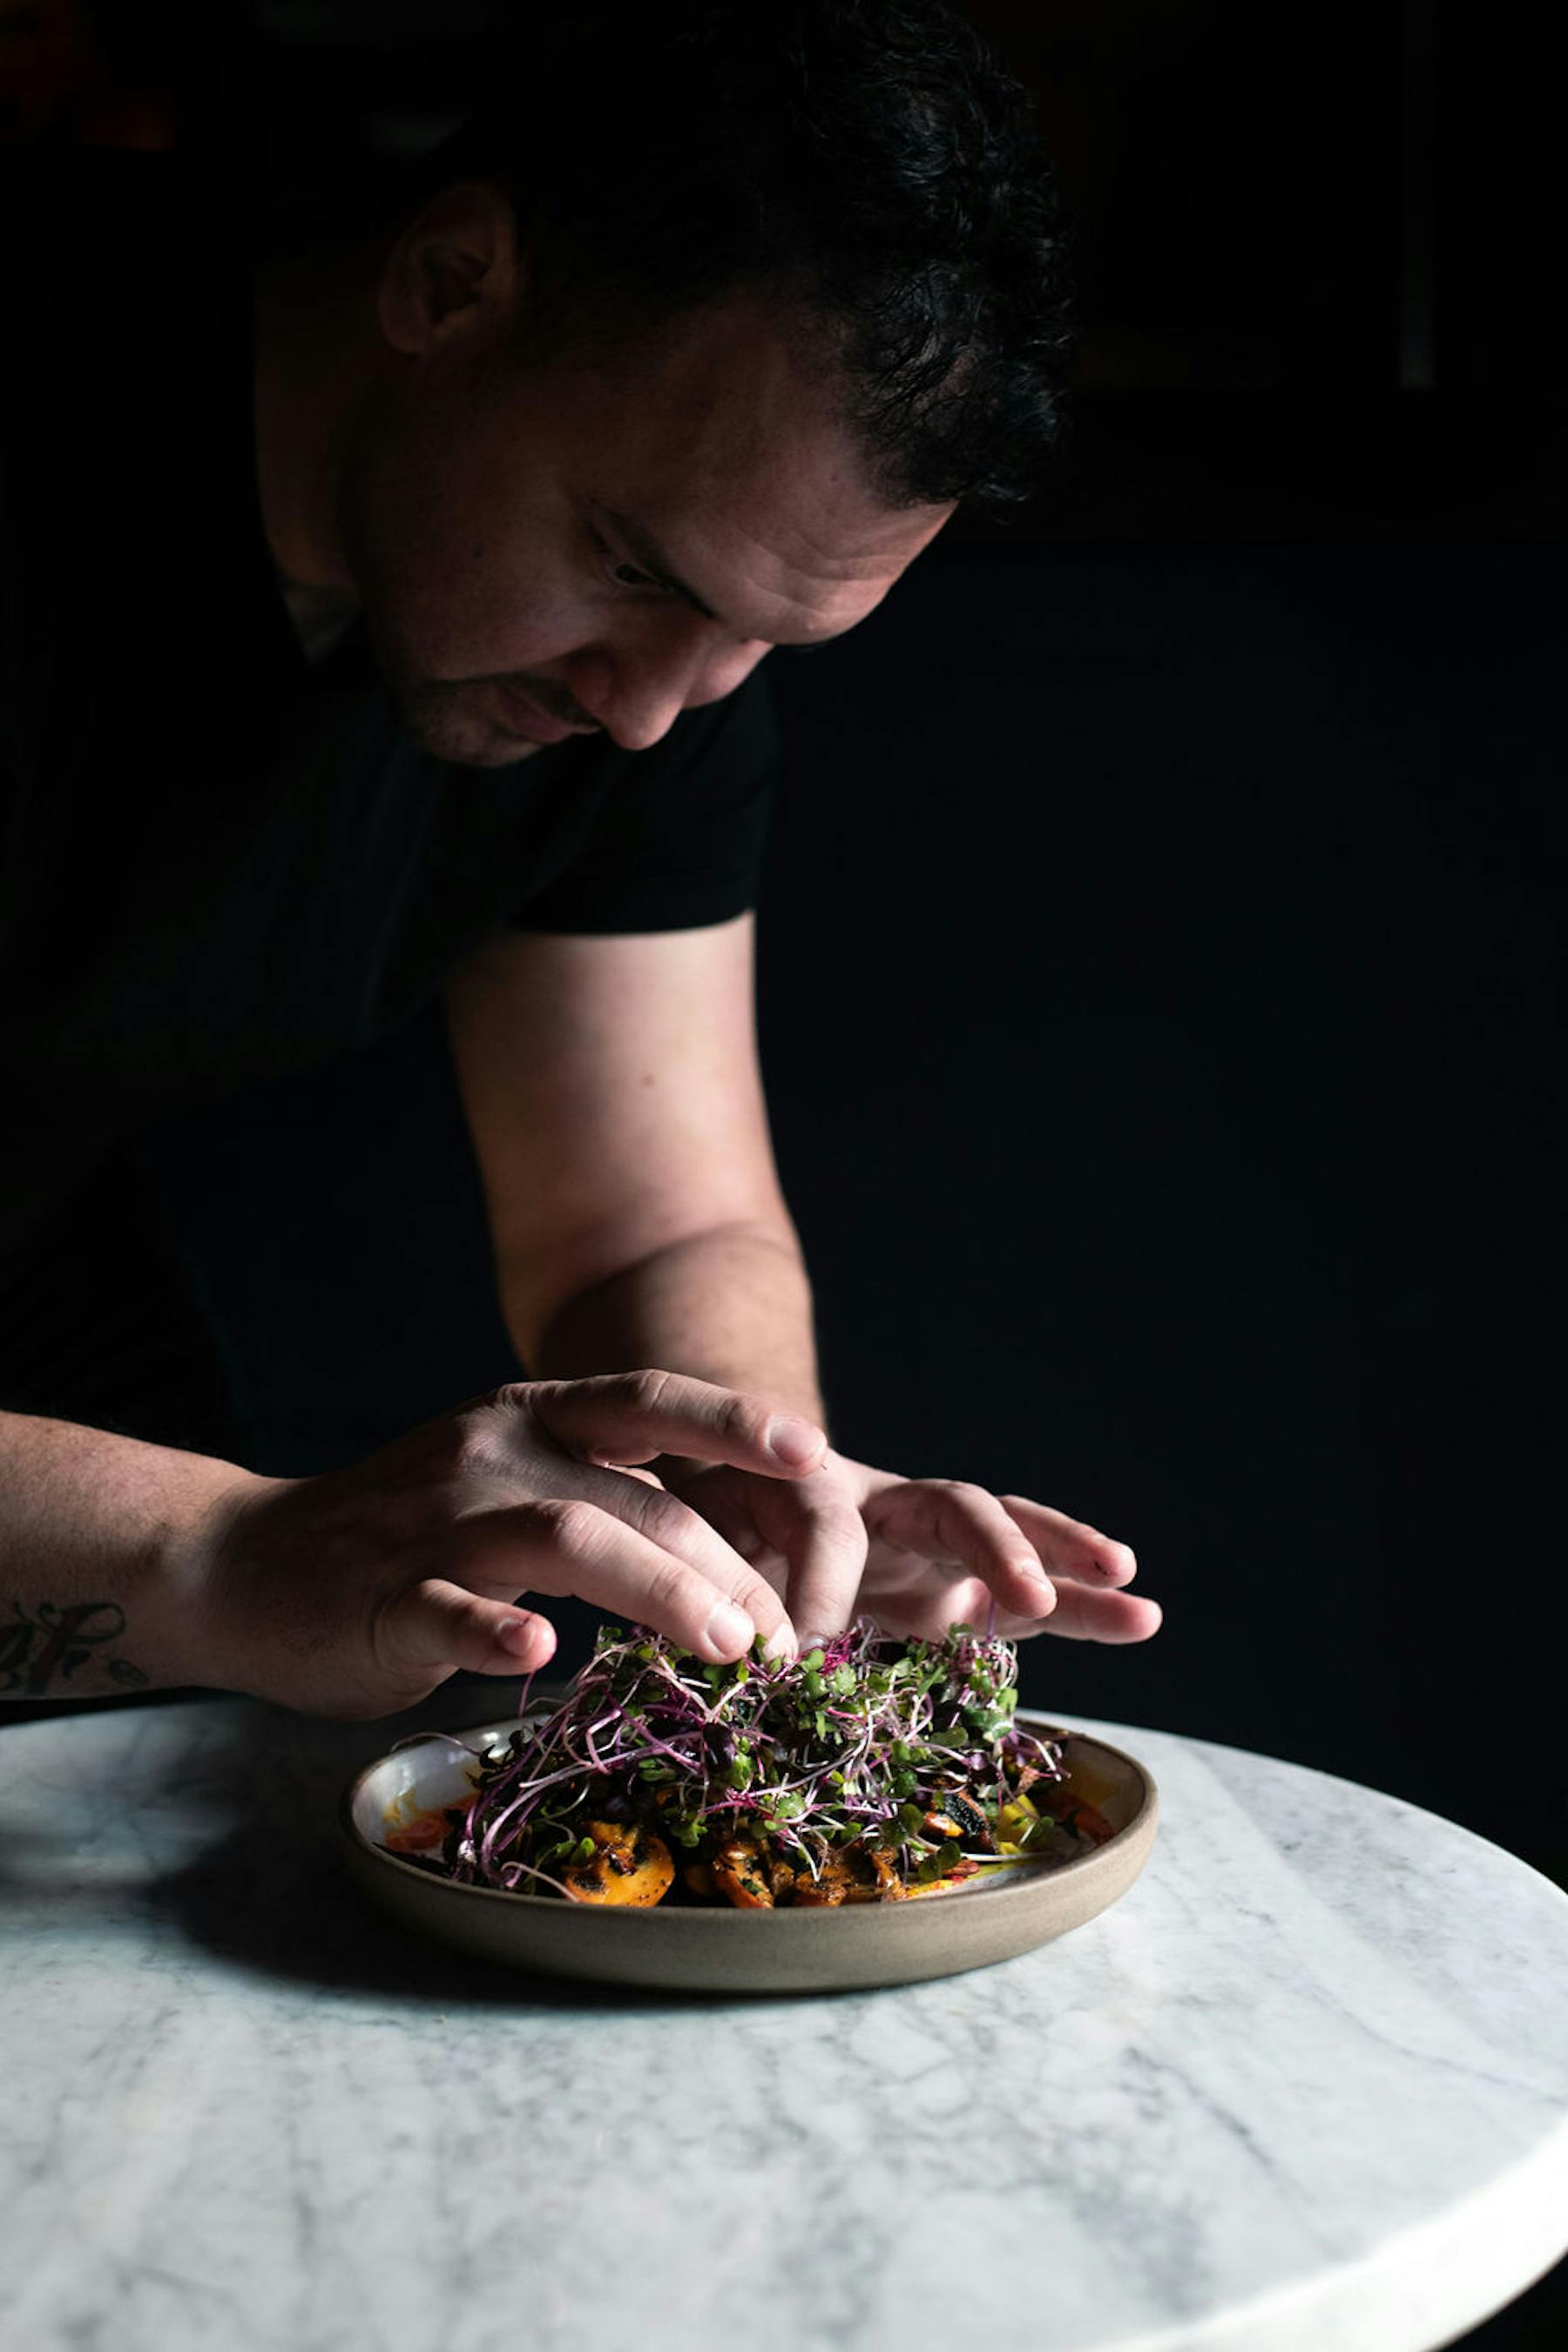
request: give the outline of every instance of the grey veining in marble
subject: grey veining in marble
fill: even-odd
[[[1295,1768],[1151,1731],[1090,1725],[1150,1762],[1163,1790],[1163,1830],[1145,1875],[1112,1912],[1039,1953],[959,1980],[829,2000],[721,2004],[538,1985],[401,1937],[359,1904],[334,1849],[333,1801],[353,1768],[406,1727],[315,1725],[240,1702],[203,1702],[1,1730],[0,2291],[5,2352],[940,2352],[999,2343],[1030,2352],[1425,2352],[1522,2288],[1568,2242],[1568,1898],[1510,1858],[1414,1808]]]

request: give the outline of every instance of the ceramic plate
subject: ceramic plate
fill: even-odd
[[[472,1789],[463,1759],[447,1738],[417,1739],[380,1758],[359,1775],[342,1800],[341,1826],[350,1869],[369,1898],[395,1921],[464,1951],[533,1972],[614,1983],[723,1994],[841,1990],[887,1986],[950,1975],[1010,1958],[1081,1926],[1123,1895],[1144,1866],[1155,1832],[1158,1800],[1152,1778],[1135,1759],[1107,1744],[1021,1711],[1020,1720],[1062,1738],[1068,1785],[1078,1797],[1098,1807],[1116,1831],[1106,1843],[1059,1866],[1023,1867],[982,1877],[961,1890],[920,1901],[772,1911],[668,1906],[618,1910],[451,1883],[387,1851],[386,1835],[416,1811],[455,1804]],[[508,1741],[516,1717],[460,1734],[462,1744],[476,1755]]]

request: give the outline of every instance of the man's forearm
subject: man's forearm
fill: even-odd
[[[678,1371],[771,1400],[822,1426],[824,1412],[817,1376],[809,1282],[797,1244],[787,1228],[731,1224],[691,1236],[651,1255],[570,1298],[538,1337],[528,1369],[538,1378],[572,1378],[648,1367]]]
[[[70,1423],[0,1412],[0,1700],[102,1696],[209,1679],[204,1637],[184,1586],[180,1565],[195,1530],[226,1495],[250,1482],[235,1465]]]

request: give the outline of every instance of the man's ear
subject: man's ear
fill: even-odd
[[[499,183],[481,179],[454,184],[428,201],[399,235],[385,257],[378,289],[377,311],[383,333],[393,349],[415,356],[426,354],[454,336],[489,329],[512,313],[520,297],[521,271],[516,214],[510,199]]]

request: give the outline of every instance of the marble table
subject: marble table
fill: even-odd
[[[416,1943],[362,1907],[335,1852],[332,1801],[353,1767],[440,1706],[388,1727],[316,1725],[240,1701],[207,1700],[1,1727],[0,2341],[12,2352],[1426,2352],[1521,2292],[1568,2242],[1568,1898],[1518,1862],[1435,1817],[1342,1781],[1194,1739],[1090,1724],[1148,1761],[1162,1786],[1163,1826],[1148,1871],[1119,1906],[1053,1947],[965,1979],[857,1996],[724,2003],[547,1985]],[[447,1722],[494,1716],[493,1687],[444,1694]]]

